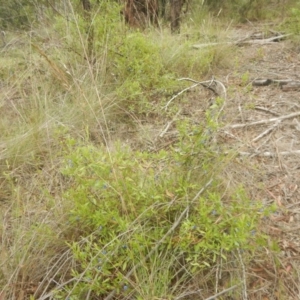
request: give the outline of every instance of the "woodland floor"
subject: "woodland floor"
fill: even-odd
[[[218,142],[225,144],[238,153],[225,170],[224,175],[234,182],[243,182],[252,200],[263,201],[267,206],[275,202],[278,208],[275,214],[265,221],[263,231],[277,240],[280,246],[280,252],[276,263],[273,256],[262,255],[255,260],[246,271],[251,279],[251,290],[249,294],[249,299],[300,299],[300,159],[300,88],[292,87],[289,91],[276,84],[272,84],[265,86],[253,86],[252,82],[257,79],[287,80],[300,81],[300,47],[296,47],[290,39],[264,44],[244,44],[236,47],[236,66],[232,69],[222,69],[214,74],[214,78],[223,83],[227,92],[222,116],[220,120],[222,124],[217,136]],[[176,133],[171,120],[164,122],[159,120],[156,122],[141,122],[137,127],[140,132],[128,132],[126,126],[119,131],[120,137],[126,131],[126,142],[137,148],[143,147],[155,151],[166,147],[176,139]],[[196,124],[205,119],[205,113],[216,97],[209,89],[199,86],[185,93],[185,97],[177,117],[192,119]],[[261,38],[267,38],[276,34],[259,27],[240,26],[233,31],[232,41],[237,41],[247,36],[249,40]],[[183,99],[179,97],[172,101],[180,101]],[[257,125],[251,124],[257,121],[262,121]],[[234,124],[241,125],[234,128]],[[221,92],[220,96],[225,97]]]
[[[300,299],[300,180],[300,89],[297,82],[300,78],[300,48],[287,39],[266,44],[254,44],[240,45],[236,54],[237,63],[234,70],[223,70],[214,77],[226,85],[227,95],[222,121],[224,125],[219,134],[218,139],[237,151],[238,155],[232,165],[225,171],[227,178],[244,182],[251,197],[268,205],[275,202],[279,209],[265,222],[263,231],[277,240],[280,246],[280,251],[277,264],[272,257],[257,259],[247,273],[254,279],[251,285],[253,289],[250,293],[249,299]],[[250,40],[274,36],[275,32],[265,31],[259,27],[241,27],[235,29],[233,40],[239,40],[246,36]],[[294,86],[290,88],[272,84],[265,86],[253,86],[252,82],[257,79],[288,80],[295,81]],[[248,125],[257,121],[262,121],[259,125]],[[240,128],[234,128],[233,124],[241,124]],[[277,120],[285,116],[289,117]]]
[[[238,54],[240,62],[235,74],[228,74],[221,79],[231,91],[225,106],[225,124],[246,124],[266,120],[260,125],[247,126],[239,128],[224,128],[222,136],[240,155],[236,158],[248,162],[242,166],[238,174],[232,175],[234,178],[243,176],[252,195],[252,199],[263,201],[267,204],[275,202],[278,208],[277,212],[265,224],[264,231],[279,241],[281,251],[279,258],[280,266],[276,268],[272,258],[261,263],[255,263],[252,271],[257,277],[257,282],[264,282],[265,288],[263,299],[300,299],[300,285],[299,281],[300,259],[300,159],[300,125],[299,121],[300,103],[300,90],[297,82],[299,78],[300,63],[299,59],[300,49],[287,40],[260,45],[251,44],[240,47]],[[275,84],[260,87],[252,86],[252,81],[258,78],[281,80],[287,79],[295,81],[295,88],[281,87]],[[262,32],[259,28],[253,28],[250,32],[254,39]],[[236,32],[246,37],[245,30],[249,33],[249,28],[239,28]],[[249,80],[246,84],[242,82],[243,74],[249,74]],[[285,119],[278,122],[277,118],[291,115]],[[288,293],[281,293],[283,285]]]
[[[236,53],[236,65],[234,69],[221,69],[213,75],[215,79],[223,83],[226,88],[227,94],[221,119],[222,126],[217,136],[218,143],[225,144],[238,153],[236,157],[227,167],[224,175],[232,181],[243,182],[251,198],[255,201],[261,201],[267,206],[275,202],[278,209],[264,224],[263,232],[277,240],[281,251],[276,259],[265,250],[261,257],[257,257],[246,271],[250,282],[249,299],[300,299],[300,159],[300,89],[298,85],[300,81],[300,48],[295,46],[289,39],[283,39],[275,42],[258,44],[253,43],[238,45]],[[172,101],[181,101],[178,118],[190,118],[198,125],[205,118],[205,113],[216,97],[212,92],[202,86],[198,86],[185,93],[186,98],[178,97]],[[173,139],[176,134],[168,124],[150,124],[146,122],[139,127],[149,135],[141,135],[148,141],[140,141],[146,148],[155,150],[166,147]],[[266,39],[281,33],[265,30],[263,26],[251,27],[247,26],[236,27],[230,40],[237,41],[247,37],[247,40]],[[252,82],[258,79],[285,80],[295,81],[290,88],[272,84],[265,86],[253,86]],[[261,124],[251,124],[261,120]],[[139,142],[135,138],[135,147]],[[221,90],[220,96],[224,97]]]

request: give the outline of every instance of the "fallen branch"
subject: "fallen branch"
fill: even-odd
[[[276,36],[265,39],[258,39],[246,41],[238,42],[237,45],[248,44],[259,44],[261,45],[268,44],[280,41],[281,40],[284,38],[289,36],[293,34],[284,34],[282,35]]]
[[[253,44],[263,45],[266,44],[272,44],[275,42],[277,42],[282,39],[291,35],[293,34],[284,34],[286,35],[282,35],[271,37],[272,38],[263,39],[245,40],[241,40],[233,42],[220,42],[200,44],[193,45],[192,47],[196,49],[200,49],[202,48],[215,46],[222,45],[236,45]]]
[[[198,44],[191,46],[196,49],[200,49],[202,48],[215,46],[222,45],[236,45],[236,42],[219,42],[221,43],[214,42],[216,43],[212,43]]]
[[[197,83],[189,87],[184,89],[172,97],[163,108],[164,108],[166,111],[168,107],[173,100],[185,92],[201,84],[200,83],[200,82]]]
[[[295,88],[299,88],[300,81],[299,80],[285,79],[272,79],[268,78],[264,79],[261,79],[257,78],[259,79],[254,79],[252,82],[252,86],[260,87],[267,86],[273,84],[275,84],[279,86],[283,89],[287,87],[284,86],[289,86]]]
[[[255,138],[251,141],[254,142],[255,142],[262,138],[275,129],[281,122],[281,120],[278,121],[269,128],[260,134]]]
[[[274,122],[281,121],[286,119],[293,118],[299,116],[300,116],[300,112],[299,111],[288,115],[281,116],[277,118],[274,118],[266,119],[254,122],[246,124],[235,124],[226,126],[225,128],[229,128],[233,129],[240,128],[244,128],[250,126],[254,126],[259,125],[266,124]]]
[[[263,107],[256,106],[255,109],[256,110],[262,111],[268,113],[272,114],[273,115],[278,116],[280,115],[276,112],[275,112]]]
[[[184,80],[193,82],[195,84],[189,87],[184,89],[172,97],[163,108],[163,109],[167,110],[168,106],[170,105],[172,101],[185,92],[196,87],[200,85],[212,91],[215,95],[219,96],[219,94],[212,86],[213,83],[220,85],[223,91],[225,100],[227,98],[227,94],[226,89],[223,83],[219,81],[214,79],[207,81],[197,81],[193,79],[189,78],[180,78],[182,79],[178,79],[178,81],[182,81]]]
[[[192,82],[201,84],[203,87],[207,88],[212,91],[217,95],[219,96],[219,93],[212,88],[211,86],[214,82],[220,85],[222,88],[224,95],[225,100],[227,97],[227,92],[225,87],[223,83],[220,81],[213,78],[212,80],[199,82],[194,80],[190,78],[182,78],[178,80],[180,81],[184,80],[188,81],[190,81]]]
[[[266,151],[267,152],[238,152],[239,155],[246,156],[260,156],[269,157],[273,157],[279,154],[280,155],[284,156],[291,155],[298,155],[300,154],[300,150],[292,150],[290,151],[286,151],[278,152],[278,153]]]

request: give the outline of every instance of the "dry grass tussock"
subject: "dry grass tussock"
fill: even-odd
[[[57,55],[64,55],[63,61],[67,56],[56,38],[48,36],[39,36],[37,30],[35,39],[29,34],[20,34],[16,39],[13,35],[10,41],[1,51],[1,85],[0,89],[1,99],[0,125],[1,129],[1,221],[1,270],[0,274],[1,290],[6,291],[2,296],[6,299],[27,299],[31,293],[40,293],[37,288],[39,282],[43,288],[48,285],[47,278],[58,277],[57,273],[63,274],[71,268],[68,260],[62,261],[66,254],[67,247],[66,242],[71,239],[70,226],[67,221],[70,203],[65,203],[61,197],[62,193],[68,184],[61,175],[59,170],[64,150],[64,142],[70,135],[79,139],[88,139],[91,132],[99,131],[99,143],[105,127],[105,113],[110,101],[100,98],[101,81],[99,86],[95,84],[92,92],[87,83],[90,72],[88,65],[84,66],[84,61],[73,61],[77,74],[71,74],[74,70],[68,71],[62,63],[57,60]],[[50,48],[54,51],[46,50]]]

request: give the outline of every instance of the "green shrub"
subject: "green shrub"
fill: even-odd
[[[117,49],[117,54],[114,58],[114,72],[118,78],[119,84],[116,92],[119,99],[123,99],[125,104],[131,111],[142,112],[151,111],[151,101],[155,100],[159,93],[175,85],[174,77],[165,67],[161,54],[161,50],[159,46],[145,35],[139,32],[133,32],[127,34],[122,43]]]
[[[300,32],[300,6],[298,3],[294,5],[288,10],[288,17],[285,22],[281,25],[282,28],[290,33],[291,33],[295,36],[293,38],[297,40],[299,39],[298,36]]]
[[[181,279],[182,285],[189,276],[212,266],[219,255],[226,259],[228,253],[237,249],[253,250],[256,238],[261,236],[257,228],[260,219],[265,213],[260,205],[248,199],[242,189],[225,196],[220,191],[220,182],[217,178],[225,159],[210,148],[207,136],[202,131],[187,123],[179,124],[180,138],[173,150],[150,153],[135,151],[120,145],[110,152],[105,148],[96,148],[92,146],[81,146],[71,141],[69,150],[71,154],[66,157],[66,165],[62,172],[70,181],[71,187],[66,192],[64,197],[67,203],[73,202],[73,208],[70,214],[69,220],[74,228],[73,236],[78,240],[69,244],[77,265],[72,272],[74,283],[67,286],[65,291],[57,293],[57,298],[74,297],[69,299],[80,299],[89,295],[104,296],[113,291],[119,294],[137,293],[141,295],[151,279],[146,279],[141,283],[137,274],[157,274],[153,268],[158,268],[157,264],[149,262],[158,260],[163,256],[161,263],[169,271],[164,274],[165,286],[169,286],[169,290],[153,291],[153,297],[166,296],[160,293],[172,293],[169,284],[176,279],[176,273],[184,266],[186,273]],[[211,178],[215,178],[205,192],[196,195]]]
[[[8,30],[19,28],[17,29],[22,29],[30,27],[31,22],[35,20],[36,14],[35,7],[33,1],[25,0],[19,0],[7,1],[3,0],[5,1],[1,1],[0,8],[0,28],[3,29],[10,29]]]
[[[268,14],[270,10],[270,6],[273,2],[270,0],[232,0],[228,1],[216,0],[207,0],[205,2],[209,9],[215,13],[222,16],[222,15],[227,17],[234,18],[238,21],[244,22],[248,20],[260,20],[265,18]],[[276,12],[276,6],[273,11]]]

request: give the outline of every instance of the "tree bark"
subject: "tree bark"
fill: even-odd
[[[91,5],[90,0],[82,0],[83,9],[86,11],[89,11],[87,12],[91,11]]]
[[[174,33],[180,33],[180,18],[183,1],[184,0],[170,0],[170,6],[171,24],[171,32]]]

